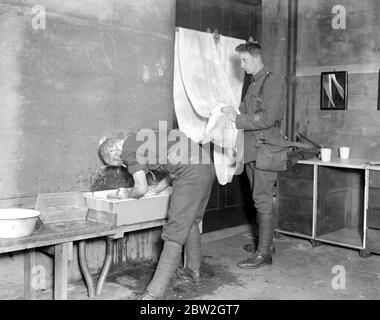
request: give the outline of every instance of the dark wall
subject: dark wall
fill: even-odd
[[[100,0],[96,1],[78,0],[61,1],[43,0],[5,0],[0,2],[0,137],[0,199],[30,196],[40,193],[88,190],[102,173],[96,151],[99,139],[111,135],[124,136],[128,131],[143,127],[158,128],[158,120],[169,120],[170,128],[173,111],[172,88],[174,40],[175,0]],[[37,4],[46,8],[46,29],[35,30],[32,26],[32,20],[35,16],[31,9]]]
[[[351,147],[352,156],[358,158],[380,158],[380,111],[377,111],[378,89],[378,74],[380,66],[380,2],[376,0],[357,1],[353,0],[331,1],[315,1],[299,0],[297,72],[296,128],[310,137],[322,144],[333,148],[336,156],[338,146],[347,145]],[[320,73],[324,71],[334,71],[348,71],[348,109],[344,111],[320,111]],[[331,23],[333,16],[332,7],[337,4],[342,5],[346,11],[346,29],[333,29]]]
[[[295,130],[302,132],[314,140],[324,145],[332,147],[337,156],[337,148],[342,145],[351,146],[352,156],[378,159],[380,155],[380,143],[378,137],[380,133],[380,113],[377,109],[378,93],[378,74],[380,67],[380,2],[376,0],[367,0],[363,1],[347,0],[338,1],[330,0],[313,1],[305,0],[299,0],[298,10],[297,69],[295,122]],[[267,64],[275,71],[286,76],[287,32],[287,16],[288,12],[287,1],[275,0],[263,0],[263,17],[262,40]],[[344,70],[348,71],[348,109],[344,111],[338,111],[320,110],[320,73],[335,70],[339,71]],[[332,11],[332,7],[338,4],[343,5],[346,10],[346,29],[332,29],[332,19],[335,15]]]
[[[264,63],[272,70],[282,76],[286,76],[287,68],[286,62],[287,60],[287,41],[288,5],[288,1],[278,0],[263,0],[262,5],[262,36],[261,34],[262,41],[261,43],[264,54],[263,53]]]

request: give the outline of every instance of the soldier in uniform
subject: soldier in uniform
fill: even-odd
[[[222,110],[230,120],[234,122],[237,129],[244,129],[244,161],[246,170],[252,189],[252,196],[257,213],[257,221],[259,226],[257,251],[253,250],[253,255],[246,260],[239,262],[238,266],[242,268],[257,268],[267,264],[272,264],[274,225],[274,204],[273,200],[274,186],[279,172],[262,170],[256,167],[256,159],[259,143],[269,139],[273,142],[283,142],[280,126],[284,113],[284,82],[281,77],[271,72],[263,64],[261,46],[256,42],[249,42],[238,45],[235,50],[240,54],[241,66],[247,73],[252,75],[252,81],[239,108],[239,115],[233,107],[224,107]]]
[[[148,184],[145,176],[151,170],[164,170],[170,178],[172,189],[168,210],[168,220],[163,229],[162,237],[164,245],[154,276],[146,290],[138,299],[145,300],[154,300],[163,298],[171,277],[175,273],[179,278],[196,282],[200,282],[201,250],[201,239],[198,225],[202,219],[208,202],[215,176],[215,169],[206,149],[194,143],[182,133],[172,130],[180,139],[179,141],[168,138],[166,132],[154,132],[155,142],[152,149],[146,150],[146,142],[139,138],[137,134],[131,134],[125,139],[117,139],[109,138],[102,142],[98,150],[100,158],[109,166],[126,166],[134,181],[133,189],[122,188],[118,189],[118,198],[122,199],[131,198],[139,199],[148,192]],[[167,187],[170,182],[163,178],[154,189],[157,193]],[[183,269],[179,266],[183,244],[185,245],[186,265]],[[147,150],[148,156],[147,161],[142,161]],[[167,143],[161,144],[156,142],[168,139]]]

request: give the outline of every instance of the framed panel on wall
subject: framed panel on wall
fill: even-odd
[[[321,87],[320,110],[347,110],[347,86],[348,76],[347,71],[333,71],[331,72],[321,72]]]

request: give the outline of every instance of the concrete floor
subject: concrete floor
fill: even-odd
[[[373,255],[367,258],[361,258],[356,250],[329,245],[323,245],[313,248],[308,240],[285,236],[275,240],[276,252],[273,265],[254,270],[244,270],[237,267],[235,263],[249,256],[241,247],[250,241],[250,234],[245,226],[241,226],[203,235],[203,252],[202,269],[204,276],[203,284],[197,285],[173,278],[170,287],[167,292],[166,299],[171,300],[187,299],[194,300],[210,299],[215,300],[223,299],[232,300],[248,299],[253,300],[277,300],[288,299],[301,300],[305,299],[318,300],[333,300],[344,299],[367,300],[380,299],[380,255]],[[107,279],[102,296],[90,299],[111,300],[124,300],[133,299],[145,288],[153,274],[155,265],[147,263],[136,263],[123,270],[112,270]],[[69,299],[88,299],[86,289],[82,282],[69,287]],[[340,282],[336,280],[337,275],[342,277]],[[339,273],[335,272],[334,267],[339,269]]]

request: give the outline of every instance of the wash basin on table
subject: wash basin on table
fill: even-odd
[[[35,210],[19,208],[5,208],[0,210],[0,238],[17,238],[29,236],[31,234],[38,228],[38,220],[41,212]]]
[[[155,195],[147,195],[139,199],[123,199],[107,198],[107,195],[117,190],[107,190],[91,192],[86,192],[83,194],[87,206],[89,210],[87,215],[87,219],[90,220],[110,223],[115,226],[119,226],[138,223],[166,218],[168,209],[169,199],[171,193],[171,189],[170,187]]]

